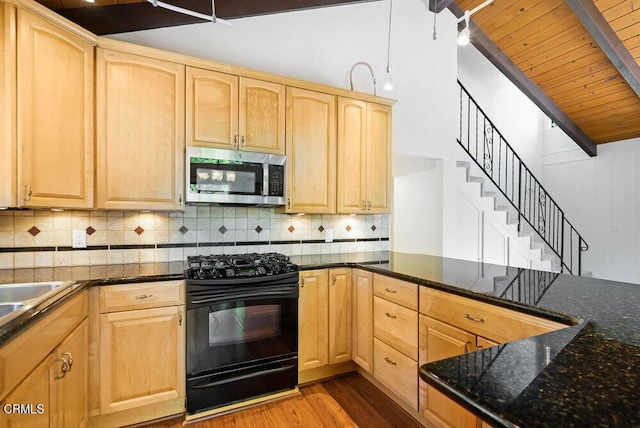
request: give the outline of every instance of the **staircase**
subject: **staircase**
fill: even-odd
[[[540,251],[540,261],[546,262],[544,270],[568,273],[575,275],[584,274],[582,267],[582,252],[588,250],[588,244],[568,220],[564,213],[508,143],[460,82],[458,81],[460,88],[460,114],[459,135],[457,141],[471,161],[458,161],[457,166],[465,170],[466,182],[480,184],[480,196],[492,199],[493,209],[496,213],[504,212],[506,227],[512,226],[517,233],[517,237],[529,240],[528,248]]]
[[[518,216],[516,212],[484,174],[472,161],[457,161],[456,166],[462,172],[457,175],[457,188],[459,193],[482,214],[482,240],[489,240],[486,224],[493,229],[493,234],[498,234],[500,238],[500,243],[507,248],[486,248],[497,244],[494,238],[491,243],[482,242],[482,260],[487,263],[504,265],[550,272],[560,272],[560,265],[559,258],[554,254],[549,252],[548,247],[542,243],[537,235],[529,230],[525,230],[527,225],[520,231],[518,227]]]

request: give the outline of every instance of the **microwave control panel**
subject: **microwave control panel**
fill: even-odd
[[[269,164],[269,196],[284,196],[285,169],[284,165]]]

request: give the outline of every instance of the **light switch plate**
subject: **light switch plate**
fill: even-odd
[[[72,231],[72,247],[75,248],[86,248],[87,246],[87,232],[84,230],[76,230]]]
[[[333,229],[325,229],[324,232],[325,237],[325,241],[326,243],[330,243],[333,242]]]

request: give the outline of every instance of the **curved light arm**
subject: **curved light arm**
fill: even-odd
[[[362,65],[366,66],[369,70],[371,74],[372,79],[374,88],[374,95],[378,95],[376,93],[376,80],[373,69],[372,68],[367,62],[356,62],[352,67],[349,74],[350,84],[350,89],[353,90],[353,81],[352,77],[353,73],[354,70],[357,66]]]

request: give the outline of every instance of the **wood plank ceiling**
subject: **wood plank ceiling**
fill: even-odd
[[[596,144],[611,142],[640,136],[640,98],[624,79],[564,0],[495,0],[493,3],[473,15],[471,20]],[[594,0],[595,5],[636,62],[640,65],[640,0]],[[461,10],[469,10],[481,4],[484,0],[455,0]]]

